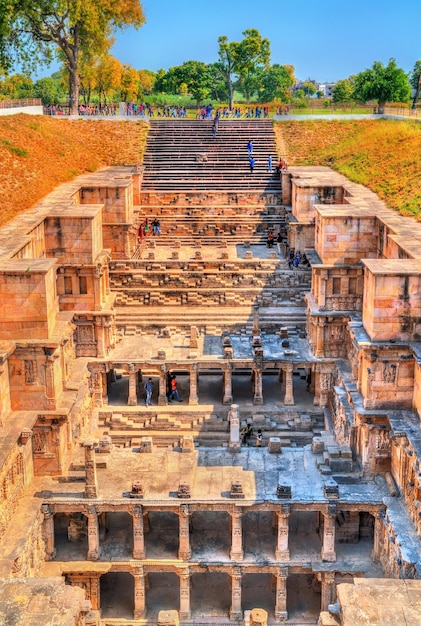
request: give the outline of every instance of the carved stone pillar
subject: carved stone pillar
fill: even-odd
[[[42,511],[44,515],[44,519],[42,533],[45,544],[45,548],[46,560],[50,561],[54,559],[56,553],[54,539],[54,516],[49,505],[45,504],[42,507]]]
[[[380,554],[382,543],[382,533],[384,525],[384,519],[386,512],[386,507],[380,507],[380,508],[375,518],[374,527],[373,547],[371,555],[372,560],[376,563],[380,561]]]
[[[327,514],[323,514],[324,516],[323,535],[323,543],[321,551],[321,557],[323,561],[332,562],[336,561],[335,544],[335,529],[336,507],[333,505],[329,505],[329,510]]]
[[[262,405],[264,402],[263,398],[262,381],[262,369],[259,367],[254,367],[253,371],[254,375],[254,391],[253,404],[258,405]]]
[[[87,560],[98,560],[99,556],[99,532],[98,515],[95,507],[91,506],[87,510],[88,528],[88,547]]]
[[[320,283],[319,294],[317,294],[318,298],[318,306],[320,310],[324,309],[326,305],[326,292],[327,288],[328,274],[327,270],[321,270],[320,275]]]
[[[86,479],[85,486],[84,497],[90,499],[96,499],[98,496],[98,492],[96,471],[95,448],[96,443],[93,439],[88,441],[84,442],[85,456],[85,467]]]
[[[102,403],[106,405],[108,404],[108,399],[107,380],[107,372],[103,372],[101,373],[102,385]]]
[[[49,410],[56,410],[56,396],[54,380],[54,363],[58,356],[59,355],[49,355],[46,357],[45,370],[45,386],[46,408]]]
[[[287,586],[288,568],[280,568],[276,576],[276,587],[275,610],[275,618],[282,622],[286,621],[288,619],[287,604]]]
[[[129,366],[129,384],[128,399],[128,403],[127,401],[128,406],[137,406],[136,380],[137,376],[136,375],[135,367],[132,363]]]
[[[293,363],[287,363],[284,370],[285,374],[285,388],[284,405],[293,405],[295,404],[293,392]]]
[[[158,406],[164,406],[168,404],[167,393],[167,366],[164,364],[162,364],[159,369],[159,385]]]
[[[190,514],[188,505],[180,505],[179,522],[179,545],[178,558],[181,560],[187,560],[191,558],[190,536],[189,532]]]
[[[189,405],[198,405],[199,402],[198,397],[198,364],[193,364],[190,369],[190,386],[189,401]]]
[[[231,512],[232,541],[231,546],[230,557],[232,560],[239,561],[243,560],[244,555],[243,551],[242,530],[242,510],[235,510]]]
[[[277,517],[278,521],[277,544],[275,552],[275,556],[276,560],[281,561],[289,561],[290,557],[289,546],[288,548],[289,540],[289,525],[290,507],[287,505],[282,505],[281,510],[276,512]]]
[[[141,505],[137,505],[133,507],[132,520],[133,518],[133,559],[146,559],[145,552],[144,534],[143,519],[143,510]]]
[[[336,598],[335,573],[333,572],[322,572],[321,587],[321,611],[328,611],[329,604],[333,604]]]
[[[103,394],[104,396],[103,387],[103,380],[101,371],[92,370],[91,369],[92,384],[94,393],[95,403],[95,407],[103,407]]]
[[[320,317],[317,321],[316,332],[316,336],[315,357],[324,357],[324,335],[325,319]]]
[[[142,566],[134,567],[134,574],[133,572],[134,582],[134,619],[142,619],[146,616],[145,605],[145,584],[144,571]]]
[[[235,566],[232,571],[231,577],[232,587],[232,596],[230,612],[230,619],[234,621],[240,621],[242,617],[242,609],[241,604],[242,600],[241,595],[241,585],[242,577],[241,568]]]
[[[223,397],[222,403],[225,405],[233,403],[232,386],[232,365],[229,363],[227,363],[223,371],[223,378],[224,378],[223,382],[224,386]]]
[[[105,347],[105,339],[104,341],[105,334],[104,319],[100,316],[96,316],[95,319],[96,348],[96,358],[105,358],[106,354]]]
[[[188,568],[185,568],[180,571],[179,577],[180,581],[180,612],[179,614],[180,620],[185,620],[190,619],[191,614],[190,609],[190,573]]]

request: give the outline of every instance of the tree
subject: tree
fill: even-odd
[[[124,102],[130,102],[137,99],[139,92],[139,76],[137,70],[136,70],[128,64],[124,64],[122,73],[120,85],[121,99]]]
[[[355,79],[353,95],[354,99],[366,102],[369,100],[377,100],[379,111],[383,110],[386,102],[406,102],[410,95],[410,86],[407,74],[401,69],[397,67],[395,59],[390,59],[388,65],[386,66],[379,62],[375,61],[372,67],[356,75]]]
[[[237,42],[228,42],[228,38],[225,36],[221,36],[218,38],[219,50],[219,60],[217,64],[217,67],[225,81],[228,90],[229,108],[233,110],[234,83],[236,79],[235,74],[238,44]]]
[[[417,60],[415,64],[410,77],[410,82],[411,86],[415,89],[412,105],[412,109],[416,109],[416,104],[418,100],[421,88],[421,60]]]
[[[353,101],[353,94],[354,88],[351,80],[349,79],[338,80],[333,89],[332,100],[335,104]]]
[[[315,85],[310,79],[302,83],[302,88],[304,93],[306,97],[310,97],[316,93],[317,89]]]
[[[21,99],[33,97],[33,82],[31,78],[26,75],[19,73],[15,73],[0,80],[0,99]]]
[[[150,70],[143,69],[138,71],[139,81],[139,87],[143,95],[148,95],[153,93],[156,79],[156,73]]]
[[[268,39],[262,37],[257,29],[248,29],[243,32],[244,38],[237,46],[235,57],[235,70],[238,76],[239,87],[243,92],[248,104],[253,94],[258,91],[261,84],[261,79],[263,72],[269,70],[270,54],[270,43]]]
[[[40,63],[48,63],[55,57],[63,61],[69,73],[70,113],[77,114],[80,81],[79,70],[81,53],[94,52],[100,54],[109,49],[111,42],[111,35],[117,29],[123,29],[129,26],[140,28],[145,20],[139,0],[120,0],[116,2],[108,0],[2,0],[0,15],[0,64],[9,69],[17,59],[23,66],[32,67]]]
[[[35,97],[41,98],[43,105],[48,106],[48,105],[60,103],[64,96],[62,86],[59,81],[52,77],[45,77],[40,79],[35,82],[33,92]]]
[[[263,84],[262,101],[267,102],[271,102],[275,100],[279,100],[283,102],[288,102],[290,98],[290,88],[295,84],[294,69],[289,66],[283,66],[275,63],[268,71],[263,74],[262,82]]]
[[[212,85],[213,81],[211,72],[209,66],[202,62],[196,61],[188,61],[175,68],[175,73],[180,86],[185,84],[187,92],[191,94],[199,106],[201,102],[210,96],[212,89]]]

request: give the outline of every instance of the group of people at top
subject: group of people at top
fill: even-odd
[[[161,235],[160,221],[156,217],[149,225],[149,219],[145,217],[145,219],[139,226],[137,231],[137,235],[138,241],[141,241],[143,238],[148,236],[151,231],[152,226],[152,233],[155,237],[155,235]]]

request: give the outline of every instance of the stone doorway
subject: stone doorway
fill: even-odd
[[[231,578],[228,574],[221,572],[194,573],[191,578],[191,610],[195,617],[228,617],[231,605]]]
[[[180,589],[179,578],[175,573],[169,572],[149,572],[145,580],[146,585],[146,614],[149,619],[156,618],[160,610],[175,610],[179,611],[179,607]]]
[[[204,371],[200,371],[198,377],[198,395],[200,404],[218,404],[222,403],[224,391],[224,384],[222,371],[212,370],[206,370]]]
[[[144,516],[144,527],[145,549],[149,559],[160,558],[178,558],[179,538],[179,518],[175,513],[166,511],[151,511]]]
[[[273,575],[268,573],[252,573],[250,574],[244,574],[242,578],[242,611],[249,610],[258,607],[264,609],[268,612],[268,617],[273,616],[275,608],[275,601],[276,581]]]
[[[314,574],[290,574],[287,579],[287,609],[289,622],[303,625],[307,624],[317,624],[321,608],[321,585]]]
[[[192,553],[192,558],[214,560],[219,558],[223,559],[230,558],[231,540],[231,519],[228,513],[221,511],[195,511],[191,517],[191,527],[190,537]]]
[[[132,575],[127,572],[110,572],[100,577],[100,596],[101,618],[122,618],[132,620],[134,616],[134,580]]]
[[[81,513],[75,513],[71,514],[63,513],[56,513],[54,516],[54,542],[56,553],[55,560],[85,560],[88,552],[88,535],[87,520],[86,516]]]
[[[248,557],[254,559],[258,556],[267,559],[273,559],[275,555],[276,541],[276,534],[277,528],[275,524],[274,513],[271,511],[253,511],[243,514],[244,559]]]
[[[101,560],[113,561],[116,560],[126,560],[132,558],[133,550],[133,527],[132,516],[125,512],[108,512],[100,515],[99,520],[100,552],[100,556]]]
[[[316,511],[297,511],[293,510],[290,515],[289,522],[289,546],[291,559],[319,559],[321,551],[322,544],[319,532],[320,526],[320,514]]]
[[[128,402],[129,386],[129,374],[120,369],[115,369],[111,371],[114,373],[107,378],[107,387],[108,405],[113,406],[127,406]]]

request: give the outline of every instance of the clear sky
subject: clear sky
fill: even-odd
[[[367,69],[377,60],[385,64],[394,57],[399,67],[409,72],[421,57],[421,0],[299,0],[295,2],[246,0],[143,0],[142,4],[147,22],[138,32],[131,29],[118,34],[112,53],[123,63],[127,63],[137,69],[164,70],[190,60],[212,63],[218,60],[218,37],[225,34],[229,41],[242,41],[244,30],[255,27],[271,44],[271,64],[294,65],[297,79],[311,78],[319,82],[334,82]]]

